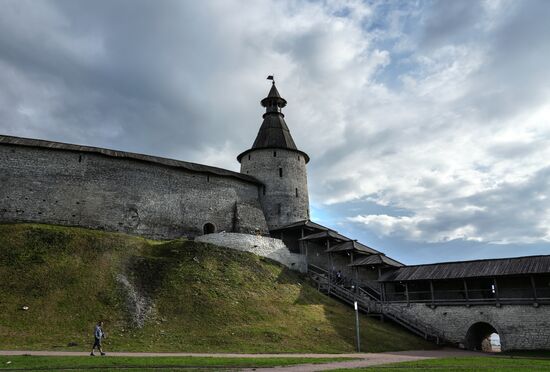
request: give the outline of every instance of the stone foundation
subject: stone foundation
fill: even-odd
[[[494,306],[438,306],[432,309],[425,304],[396,305],[392,304],[392,308],[399,308],[401,318],[418,320],[429,324],[440,332],[447,341],[467,347],[467,333],[471,326],[477,323],[488,323],[499,333],[502,350],[550,349],[550,307],[544,306],[536,307],[532,305],[504,305],[500,307]]]
[[[269,258],[282,264],[293,270],[302,272],[306,272],[305,256],[299,254],[291,253],[282,240],[273,238],[256,235],[252,235],[236,233],[229,233],[224,232],[220,233],[208,234],[196,238],[195,241],[208,243],[242,251],[250,252],[263,257]]]

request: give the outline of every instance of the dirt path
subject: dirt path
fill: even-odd
[[[285,367],[249,369],[246,371],[273,371],[298,372],[318,371],[331,370],[339,368],[359,368],[391,363],[403,362],[439,358],[469,356],[487,356],[487,354],[448,348],[450,349],[440,349],[442,350],[394,352],[378,353],[348,354],[351,356],[360,357],[361,360],[341,362],[331,362],[323,364],[311,364],[297,365]]]
[[[243,369],[247,371],[319,371],[341,368],[358,368],[390,363],[420,360],[426,359],[452,357],[469,356],[486,356],[487,354],[448,348],[444,348],[446,349],[377,353],[321,354],[246,354],[224,353],[160,353],[138,352],[116,352],[108,353],[108,356],[114,357],[118,356],[133,357],[161,357],[165,356],[174,357],[186,357],[190,356],[201,357],[256,358],[294,357],[311,358],[344,357],[360,358],[360,360],[340,362],[333,362],[322,364],[307,364],[284,367],[264,368],[257,368]],[[13,351],[5,350],[0,352],[0,356],[23,355],[46,356],[87,356],[90,352],[52,351],[29,351],[19,350]]]

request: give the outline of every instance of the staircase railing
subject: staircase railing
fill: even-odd
[[[362,285],[363,289],[368,292],[379,300],[381,299],[381,298],[380,287],[379,289],[377,281],[376,284],[372,283],[372,281],[365,281],[367,282],[363,282]]]
[[[372,300],[375,301],[379,302],[380,301],[380,297],[379,294],[373,293],[373,291],[367,290],[361,287],[358,287],[357,290],[360,295],[367,297]]]
[[[318,286],[318,290],[339,299],[343,302],[352,305],[357,301],[359,310],[368,314],[380,314],[397,323],[414,333],[424,338],[435,342],[439,344],[444,340],[435,329],[428,324],[404,314],[401,308],[390,303],[384,302],[378,297],[369,291],[359,287],[355,287],[350,290],[341,285],[333,283],[330,279],[330,274],[327,270],[314,265],[308,265],[308,272],[309,276]]]

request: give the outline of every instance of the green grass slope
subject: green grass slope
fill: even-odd
[[[108,337],[104,345],[108,351],[263,352],[349,352],[354,350],[354,317],[351,309],[319,293],[300,276],[271,261],[251,254],[184,240],[157,242],[137,237],[78,228],[25,224],[0,224],[0,349],[64,349],[85,350],[90,347],[93,327],[97,319],[103,319]],[[433,346],[395,326],[361,317],[362,346],[372,352],[395,350],[429,348]]]

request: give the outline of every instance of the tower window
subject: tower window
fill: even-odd
[[[277,204],[278,209],[278,213],[280,216],[281,212],[281,204],[279,204],[281,203]]]
[[[248,158],[249,161],[251,159],[251,155],[249,153]]]
[[[266,195],[266,188],[265,184],[262,188],[263,194],[264,195]]]
[[[78,163],[79,161],[79,163],[82,162],[82,155],[79,155]]]
[[[273,151],[273,156],[276,157],[277,156],[277,152],[275,151]]]
[[[300,196],[298,194],[298,188],[296,188],[295,191],[296,197]]]
[[[279,168],[279,177],[283,177],[283,169],[281,168]]]
[[[207,182],[210,182],[210,177],[211,176],[207,175]]]

